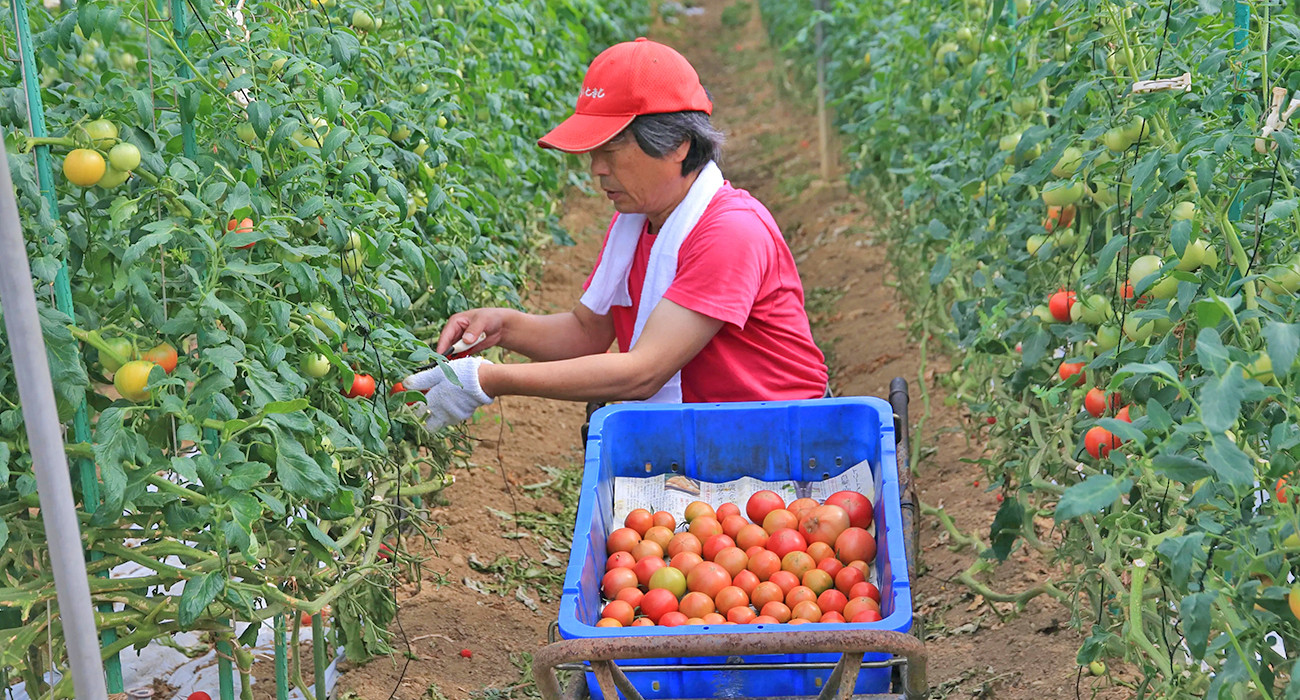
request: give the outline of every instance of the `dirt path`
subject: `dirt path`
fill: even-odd
[[[424,586],[403,590],[400,627],[411,644],[411,663],[405,664],[400,633],[394,660],[381,659],[344,675],[341,688],[365,699],[404,698],[522,697],[529,692],[528,654],[546,642],[548,625],[557,618],[558,600],[580,473],[582,405],[513,397],[496,402],[472,431],[477,439],[471,468],[459,471],[432,518],[442,529],[427,562]],[[751,191],[772,210],[797,257],[818,339],[828,356],[835,394],[886,396],[891,378],[905,376],[912,387],[914,421],[923,417],[917,345],[904,336],[905,310],[894,295],[884,249],[875,239],[872,213],[836,178],[830,183],[819,182],[814,114],[808,95],[791,91],[789,78],[767,42],[755,10],[729,12],[727,26],[721,19],[730,2],[705,0],[702,13],[650,31],[651,37],[679,48],[699,70],[715,99],[715,119],[730,137],[722,170],[733,184]],[[940,524],[928,519],[922,523],[922,574],[913,586],[930,654],[929,680],[936,697],[1075,698],[1078,635],[1064,626],[1069,613],[1049,600],[1035,599],[1020,613],[1007,604],[992,605],[953,581],[974,559],[970,550],[952,551]],[[964,531],[985,535],[996,509],[995,495],[979,485],[977,468],[961,460],[978,456],[978,432],[949,407],[932,379],[946,369],[943,358],[931,358],[924,374],[931,410],[923,436],[914,439],[921,501],[942,507]],[[578,245],[550,248],[528,305],[538,311],[566,310],[575,302],[611,213],[604,199],[575,193],[565,199],[565,224]],[[1048,571],[1044,561],[1015,556],[989,580],[998,591],[1017,592],[1033,585]],[[1080,693],[1121,696],[1095,678],[1083,677]]]

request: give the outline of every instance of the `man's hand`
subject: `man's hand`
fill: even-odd
[[[478,407],[492,403],[493,399],[484,392],[479,381],[479,369],[481,365],[493,363],[478,357],[467,357],[448,362],[447,366],[459,382],[459,386],[449,378],[441,366],[422,371],[404,379],[402,383],[406,389],[426,392],[425,406],[415,409],[425,420],[426,428],[431,432],[469,419]]]

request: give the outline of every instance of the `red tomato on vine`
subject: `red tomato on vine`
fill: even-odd
[[[356,373],[351,386],[343,391],[344,395],[349,398],[369,398],[373,396],[375,392],[375,380],[372,375]]]

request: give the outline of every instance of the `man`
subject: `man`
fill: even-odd
[[[723,137],[709,122],[713,105],[690,62],[668,46],[640,38],[608,48],[588,68],[574,114],[538,141],[540,146],[589,155],[591,175],[617,211],[581,300],[571,312],[547,315],[528,314],[506,308],[481,308],[452,315],[438,340],[437,351],[445,355],[458,342],[477,351],[497,345],[532,359],[530,364],[496,364],[474,356],[449,361],[454,383],[439,366],[403,380],[406,388],[427,391],[427,425],[431,431],[469,418],[477,408],[502,395],[527,395],[577,401],[709,402],[819,398],[826,393],[827,373],[823,355],[812,340],[801,283],[790,251],[768,211],[752,196],[725,183],[717,166]],[[607,352],[616,340],[620,353]]]

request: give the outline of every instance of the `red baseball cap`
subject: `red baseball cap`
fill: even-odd
[[[614,44],[594,59],[586,73],[574,113],[538,141],[540,146],[575,153],[590,151],[603,145],[621,132],[639,115],[689,111],[700,111],[711,115],[712,103],[701,84],[697,72],[681,54],[665,45],[640,37],[633,41]]]

